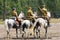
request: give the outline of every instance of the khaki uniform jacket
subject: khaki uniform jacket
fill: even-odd
[[[18,17],[16,16],[18,16],[16,11],[12,11],[12,16]]]
[[[33,17],[33,13],[31,9],[29,9],[27,14],[29,19],[32,19]]]
[[[47,9],[45,8],[43,8],[41,9],[42,13],[42,17],[46,17],[47,15]]]

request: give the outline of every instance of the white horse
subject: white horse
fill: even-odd
[[[22,36],[23,38],[25,33],[26,33],[25,29],[29,29],[31,25],[31,24],[30,20],[25,20],[24,21],[23,20],[21,25],[22,31]]]
[[[16,27],[16,37],[18,37],[18,27],[21,27],[17,25],[16,24],[16,18],[14,17],[9,18],[11,19],[5,19],[5,25],[7,33],[7,36],[9,36],[10,29],[14,27],[15,29]],[[18,18],[23,18],[24,16],[22,12],[21,14],[19,14]],[[21,25],[21,22],[19,22],[20,24],[18,25]],[[21,17],[21,15],[22,15],[22,16]]]
[[[21,26],[23,33],[22,32],[22,37],[23,37],[25,32],[25,28],[28,29],[30,29],[33,24],[30,20],[23,20]],[[36,18],[37,16],[36,12],[35,14],[34,12],[33,17]]]
[[[21,12],[18,17],[21,19],[23,19],[25,17],[23,12],[21,10]]]
[[[5,19],[5,25],[7,33],[8,38],[10,36],[9,33],[11,28],[15,27],[16,29],[16,37],[18,37],[17,27],[18,27],[15,22],[15,20],[11,19]]]
[[[42,27],[43,24],[43,27],[45,28],[45,36],[47,37],[47,20],[43,19],[43,18],[38,18],[34,24],[34,30],[36,32],[36,35],[38,36],[38,34],[40,35],[40,27]],[[39,33],[37,34],[37,33]],[[40,37],[40,36],[39,36]]]
[[[45,35],[47,38],[47,33],[48,21],[42,18],[37,18],[33,26],[34,26],[34,31],[36,31],[36,35],[38,32],[39,34],[40,35],[40,31],[39,26],[42,27],[42,24],[45,30]],[[51,14],[48,10],[47,15],[47,16],[50,21]],[[36,16],[37,16],[37,15],[36,14]],[[40,37],[40,36],[39,36],[39,37]]]

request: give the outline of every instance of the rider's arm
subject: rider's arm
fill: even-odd
[[[33,12],[31,10],[31,14],[33,17]]]
[[[41,9],[39,10],[43,13],[42,14],[46,15],[47,11],[48,10]]]

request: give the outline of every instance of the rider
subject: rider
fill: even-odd
[[[42,5],[40,10],[42,14],[42,17],[48,21],[48,27],[50,25],[49,22],[49,20],[47,14],[47,8],[46,10],[45,5]]]
[[[13,8],[12,11],[12,16],[16,17],[16,24],[20,24],[18,22],[18,16],[16,10],[16,8]]]
[[[29,7],[28,9],[27,16],[28,14],[28,18],[31,22],[33,17],[33,12],[31,7]]]

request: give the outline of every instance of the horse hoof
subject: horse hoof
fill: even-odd
[[[22,39],[24,37],[22,34]]]
[[[40,36],[39,37],[40,39]]]
[[[30,33],[30,37],[32,34],[33,33]]]
[[[18,38],[18,37],[19,36],[15,37]]]
[[[37,38],[35,35],[34,38]]]

